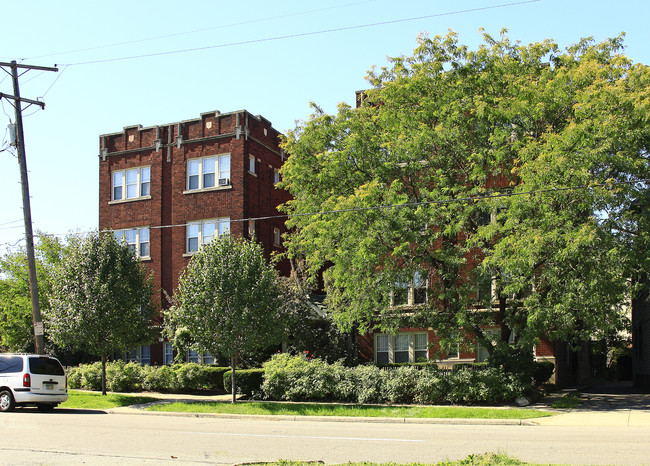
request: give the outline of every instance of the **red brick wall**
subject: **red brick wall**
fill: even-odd
[[[289,193],[275,188],[273,169],[281,167],[284,159],[279,148],[279,133],[266,119],[242,111],[223,115],[216,112],[202,114],[199,119],[148,128],[138,126],[126,127],[122,132],[100,136],[100,150],[99,175],[99,230],[150,226],[151,260],[145,263],[155,276],[155,286],[171,295],[178,284],[178,277],[189,261],[189,257],[185,257],[186,228],[182,225],[192,221],[221,217],[230,217],[232,234],[239,236],[247,234],[249,224],[241,219],[280,215],[276,207],[289,199]],[[229,153],[231,161],[230,172],[231,188],[185,194],[187,159]],[[111,171],[140,166],[151,166],[151,198],[111,203]],[[275,226],[286,232],[283,218],[256,221],[257,240],[261,242],[268,255],[282,250],[273,244]],[[258,159],[256,176],[248,174],[248,159],[250,153]],[[279,265],[281,273],[289,274],[288,264],[284,262]],[[233,134],[238,124],[242,130],[240,138]],[[180,135],[184,141],[178,148],[175,138]],[[157,152],[153,147],[157,137],[161,144]],[[168,305],[161,290],[161,306]],[[203,138],[213,138],[208,140],[191,141]]]

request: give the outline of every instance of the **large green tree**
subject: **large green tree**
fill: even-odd
[[[23,247],[16,251],[7,253],[0,258],[0,348],[5,351],[22,352],[33,352],[35,348],[32,310],[30,297],[29,276],[27,266],[27,254]],[[60,240],[37,231],[38,240],[35,245],[36,267],[39,295],[40,309],[46,312],[49,307],[53,270],[60,260],[64,246]]]
[[[432,326],[448,336],[458,327],[473,332],[488,349],[493,344],[483,330],[489,325],[502,324],[504,341],[515,328],[520,339],[530,346],[539,336],[576,340],[618,329],[623,321],[621,309],[632,263],[619,229],[629,211],[625,208],[647,191],[647,91],[648,69],[620,55],[621,37],[598,43],[586,39],[563,51],[552,40],[526,45],[511,42],[504,31],[498,40],[484,33],[484,44],[474,50],[460,44],[454,32],[444,37],[420,37],[413,55],[391,58],[389,66],[369,72],[370,89],[363,94],[360,109],[341,104],[336,115],[329,115],[317,108],[311,118],[289,133],[283,147],[291,155],[283,168],[283,185],[295,197],[285,205],[294,233],[288,240],[290,254],[305,257],[314,276],[324,270],[329,307],[340,326],[393,330],[403,325]],[[428,274],[426,303],[395,309],[396,297],[406,285],[414,285]],[[495,283],[493,294],[480,285]]]
[[[174,295],[174,306],[167,312],[165,324],[171,334],[183,335],[198,350],[226,356],[230,361],[232,373],[232,403],[236,402],[235,370],[238,358],[281,342],[284,335],[287,323],[277,271],[266,261],[262,246],[255,242],[224,235],[203,246],[192,258],[180,278],[178,288]]]
[[[152,310],[151,306],[152,286],[145,267],[135,256],[125,243],[119,243],[112,234],[96,233],[84,236],[70,237],[66,251],[54,274],[51,308],[46,315],[46,333],[52,341],[62,348],[77,349],[102,359],[102,393],[106,395],[106,384],[105,367],[107,359],[112,353],[150,342],[152,335]]]

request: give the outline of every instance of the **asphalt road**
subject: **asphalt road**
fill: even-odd
[[[298,421],[130,414],[106,414],[92,411],[58,410],[47,415],[28,408],[14,412],[0,414],[0,465],[62,464],[229,464],[286,459],[343,463],[350,461],[399,462],[432,462],[465,458],[469,454],[487,452],[503,452],[525,461],[568,464],[621,464],[630,465],[650,463],[650,427],[610,426],[534,426],[456,425]]]

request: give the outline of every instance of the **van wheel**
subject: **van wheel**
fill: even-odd
[[[8,390],[2,390],[0,393],[0,411],[3,412],[11,411],[15,408],[15,404],[14,399],[12,393]]]
[[[37,409],[41,412],[50,412],[54,410],[55,405],[46,403],[44,404],[39,404],[37,405]]]

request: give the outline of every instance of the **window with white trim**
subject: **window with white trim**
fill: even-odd
[[[395,281],[392,292],[391,301],[393,306],[408,305],[415,305],[426,304],[427,296],[427,289],[428,273],[425,271],[415,271],[412,276],[407,279],[399,279]]]
[[[201,245],[209,243],[215,236],[220,236],[230,231],[230,220],[229,216],[224,218],[213,219],[187,223],[188,224],[186,228],[187,233],[186,238],[186,253],[192,253],[197,251]]]
[[[163,362],[165,365],[169,365],[173,363],[173,346],[171,342],[167,342],[163,343]]]
[[[150,196],[151,168],[147,166],[145,167],[139,167],[121,170],[116,170],[112,172],[112,201],[116,201],[143,198]]]
[[[125,242],[131,251],[139,258],[150,258],[150,236],[148,227],[137,227],[139,228],[122,229],[113,231],[114,236],[118,242]]]
[[[151,358],[150,345],[142,345],[128,350],[120,357],[127,362],[132,362],[137,363],[141,365],[151,365]]]
[[[192,191],[230,185],[230,154],[222,154],[224,155],[213,156],[191,159],[187,161],[187,176],[186,191]]]
[[[280,181],[280,173],[278,168],[275,168],[274,171],[274,185],[277,185]]]
[[[374,334],[375,362],[378,364],[401,363],[412,362],[423,362],[428,360],[428,332],[403,332],[396,335],[378,334]]]
[[[214,364],[215,358],[208,352],[202,353],[204,354],[199,354],[196,350],[192,349],[187,349],[187,362],[190,362],[200,364]]]
[[[257,173],[256,172],[256,159],[254,155],[249,155],[249,164],[248,171],[253,174]]]

